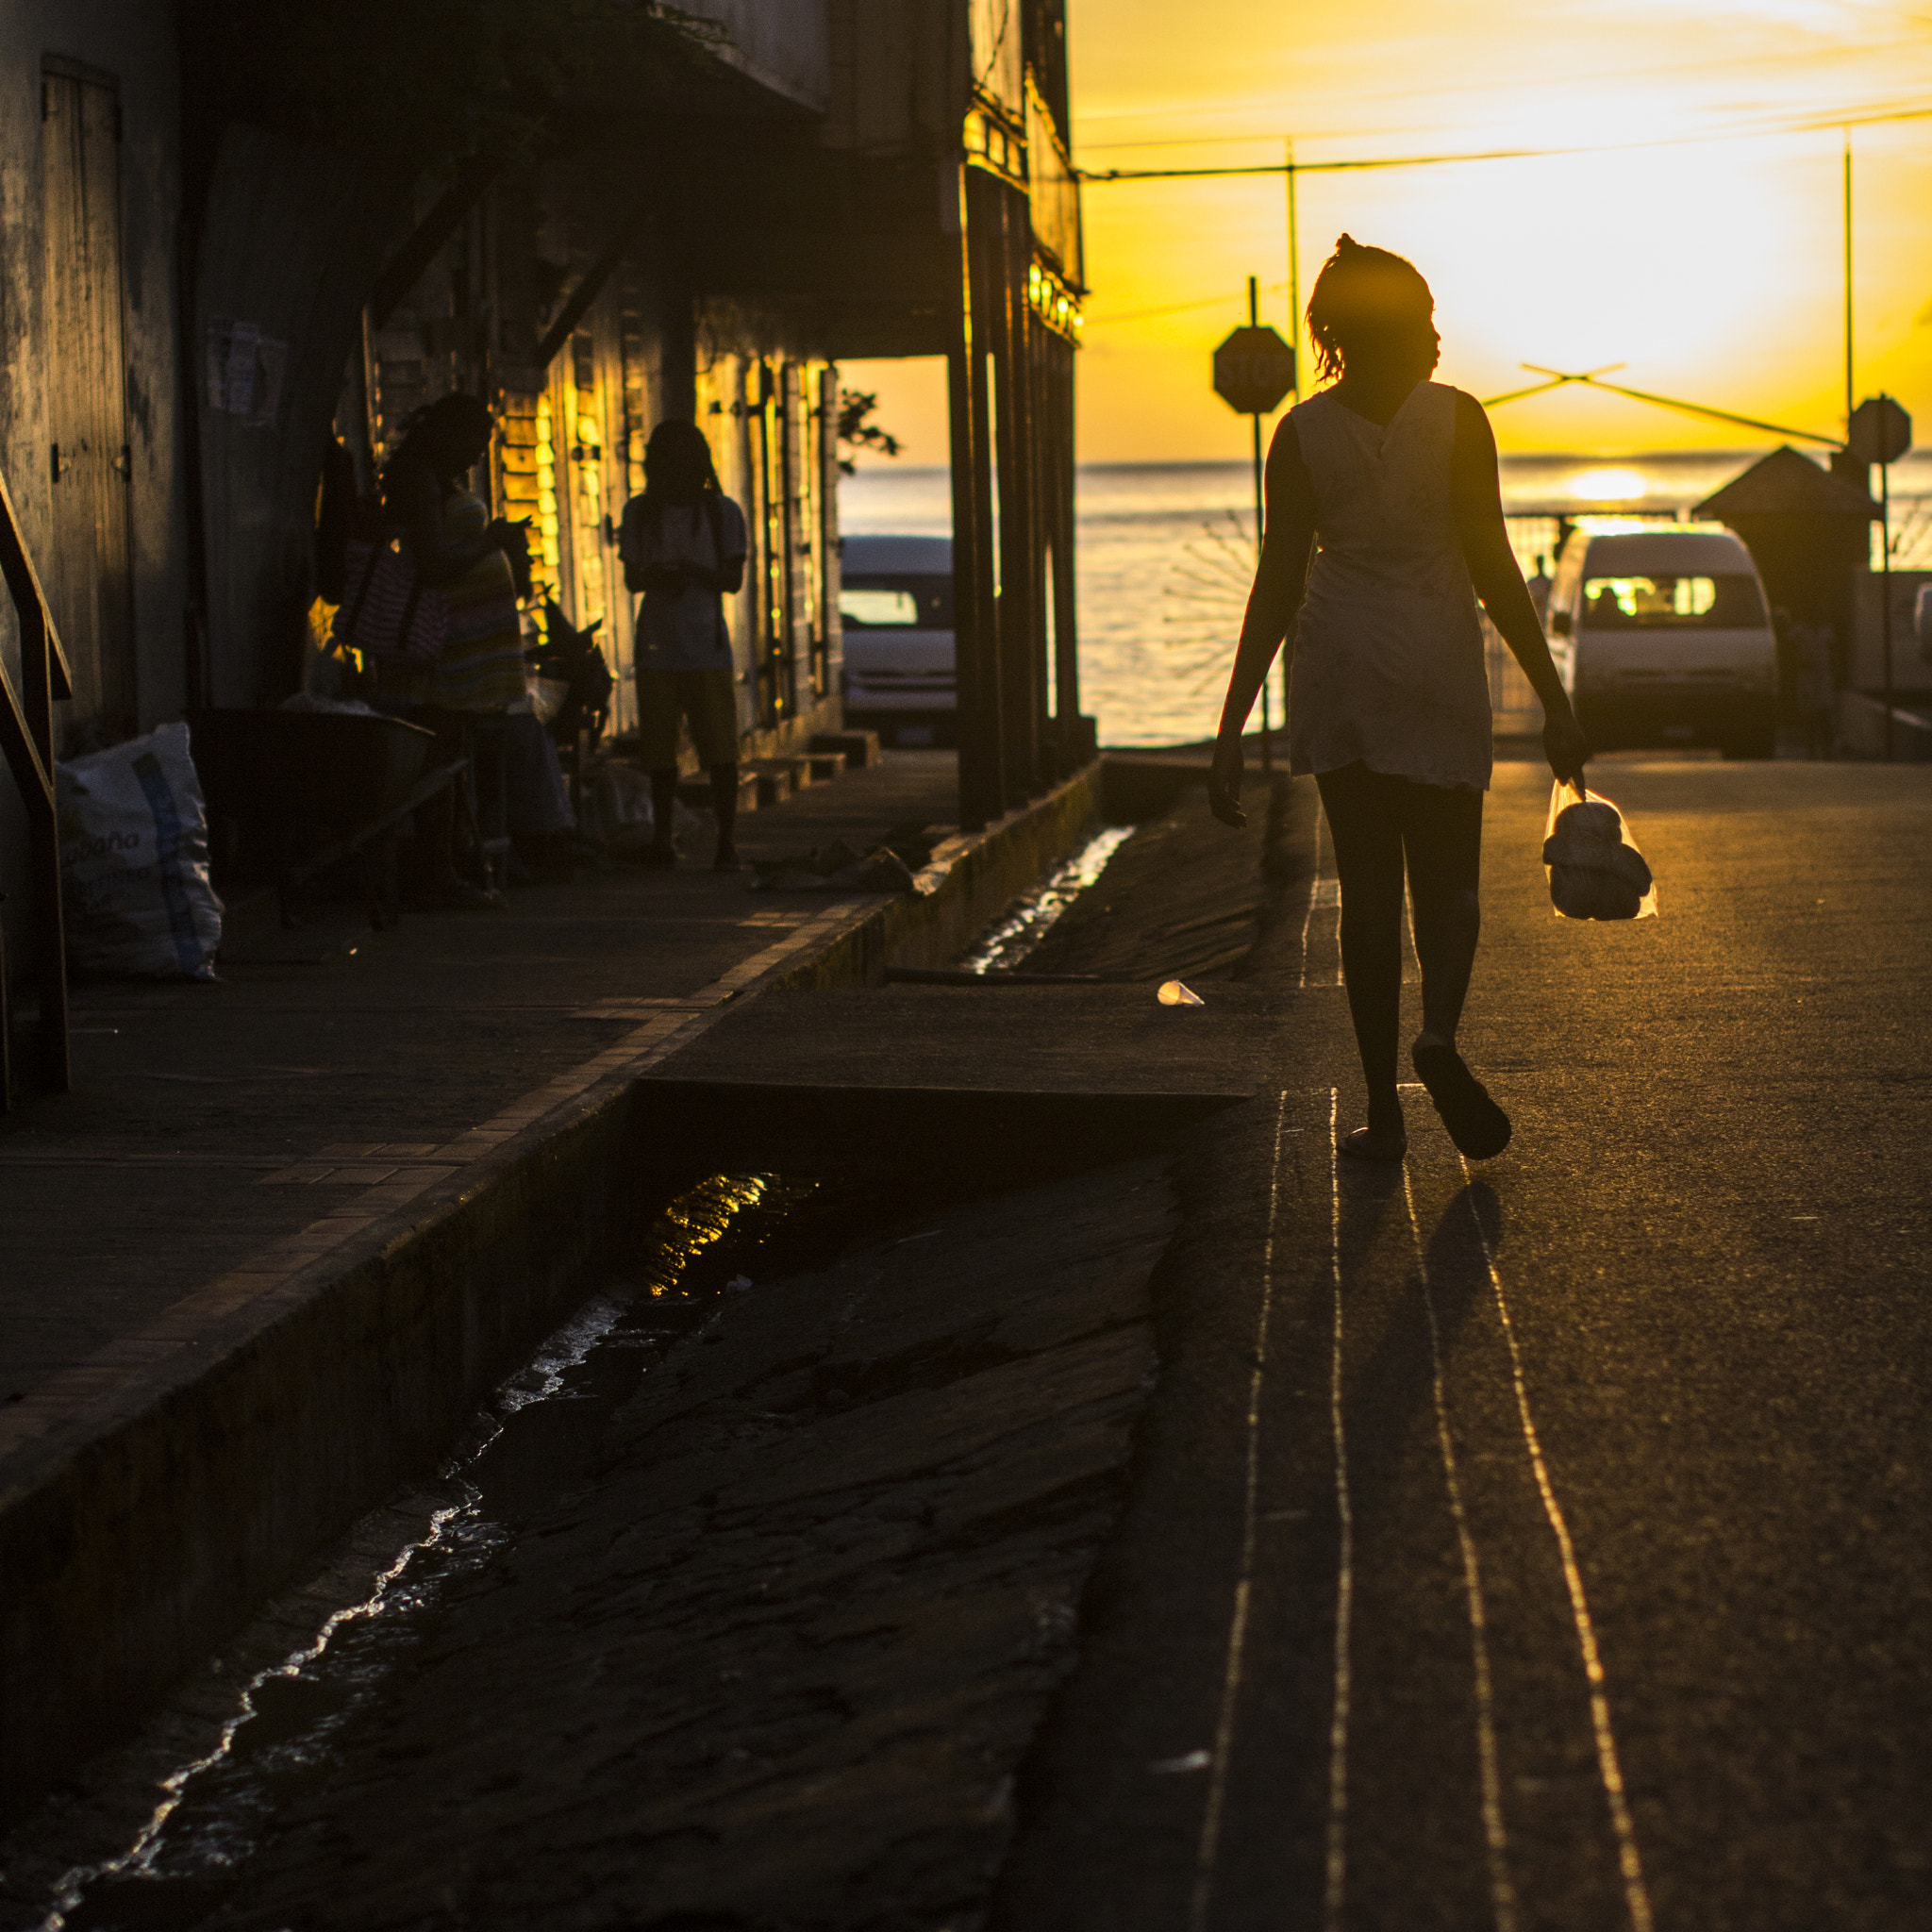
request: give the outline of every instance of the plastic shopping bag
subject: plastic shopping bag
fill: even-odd
[[[185,724],[175,723],[111,749],[56,765],[62,879],[68,953],[75,970],[102,974],[209,979],[220,941],[223,907],[210,885],[205,808]]]
[[[1557,917],[1606,921],[1653,917],[1658,912],[1652,871],[1629,837],[1627,824],[1614,803],[1568,780],[1554,783],[1542,853]]]

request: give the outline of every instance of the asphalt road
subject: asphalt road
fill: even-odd
[[[1926,1130],[1932,1066],[1932,772],[1907,768],[1604,760],[1594,781],[1624,807],[1659,880],[1660,918],[1614,927],[1554,920],[1538,858],[1549,782],[1529,766],[1501,767],[1488,819],[1484,942],[1463,1046],[1518,1123],[1515,1147],[1472,1173],[1413,1092],[1407,1167],[1384,1172],[1336,1159],[1333,1137],[1359,1122],[1360,1096],[1320,875],[1257,976],[1293,997],[1274,1095],[1222,1120],[1187,1177],[1185,1250],[1172,1258],[1163,1388],[1144,1437],[1140,1492],[1096,1591],[1083,1668],[1037,1758],[996,1916],[1010,1927],[1415,1928],[1888,1928],[1932,1924],[1932,1313],[1928,1313]]]

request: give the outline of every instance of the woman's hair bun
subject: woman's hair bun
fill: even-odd
[[[1426,281],[1408,260],[1385,249],[1360,244],[1345,232],[1338,238],[1334,254],[1318,275],[1306,313],[1319,368],[1331,378],[1341,373],[1350,342],[1386,333],[1390,326],[1427,321],[1434,305]]]

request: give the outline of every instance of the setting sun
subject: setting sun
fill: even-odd
[[[1645,478],[1636,470],[1619,467],[1601,467],[1580,471],[1569,479],[1569,490],[1576,498],[1602,502],[1633,501],[1645,495],[1649,487]]]

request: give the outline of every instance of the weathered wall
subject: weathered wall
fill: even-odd
[[[837,386],[826,363],[813,357],[811,337],[781,309],[712,298],[700,306],[697,329],[696,419],[709,439],[722,487],[745,511],[752,542],[743,589],[728,609],[741,679],[741,725],[777,728],[797,720],[805,730],[837,728],[842,720],[840,676],[841,641],[837,613],[837,492],[830,464],[836,440],[826,417]]]
[[[219,137],[201,228],[195,309],[198,344],[205,345],[215,319],[253,323],[265,340],[287,345],[278,398],[265,423],[210,407],[202,395],[197,411],[208,537],[210,701],[225,707],[276,703],[299,685],[305,614],[311,596],[313,518],[321,456],[369,290],[403,230],[410,184],[373,166],[352,150],[294,140],[265,128],[230,124]]]
[[[824,111],[830,89],[830,65],[825,0],[683,0],[683,11],[722,25],[731,38],[719,51],[724,60],[765,87],[811,110]]]
[[[0,0],[0,460],[30,548],[42,552],[49,542],[52,488],[45,395],[47,359],[58,352],[46,327],[42,149],[42,62],[49,54],[83,63],[116,82],[123,114],[120,167],[132,573],[139,715],[142,726],[178,714],[183,691],[186,525],[178,485],[181,452],[176,247],[180,192],[178,74],[173,6],[158,0]],[[9,963],[17,973],[28,962],[23,825],[11,782],[0,774],[0,877]],[[0,645],[11,675],[19,670],[11,605],[0,597]]]
[[[825,0],[831,83],[824,138],[827,146],[880,154],[929,149],[949,154],[956,148],[968,100],[973,71],[967,9],[961,0],[937,6],[933,0]]]

